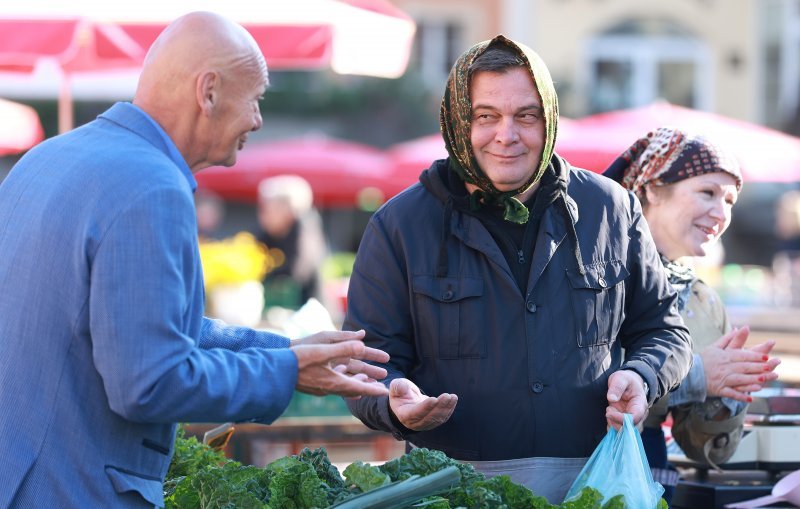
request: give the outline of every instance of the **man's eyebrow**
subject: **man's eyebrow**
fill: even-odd
[[[535,110],[539,112],[543,112],[544,111],[543,107],[535,103],[523,106],[517,109],[517,111]],[[492,105],[479,103],[472,105],[472,110],[484,109],[493,110],[497,110],[498,108]]]

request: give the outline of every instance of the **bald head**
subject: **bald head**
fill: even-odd
[[[154,91],[162,96],[167,90],[160,87],[183,84],[204,70],[211,69],[227,70],[248,69],[267,78],[267,67],[261,52],[252,36],[241,26],[219,15],[208,12],[194,12],[177,19],[162,32],[150,48],[146,57],[136,93],[136,101],[143,100]]]
[[[147,113],[162,126],[192,167],[197,163],[225,164],[219,161],[198,161],[210,140],[202,130],[207,125],[201,122],[214,120],[225,100],[235,93],[255,95],[257,99],[264,91],[268,82],[267,66],[259,48],[252,36],[241,26],[219,15],[208,12],[194,12],[177,19],[162,32],[151,47],[146,57],[133,102]]]

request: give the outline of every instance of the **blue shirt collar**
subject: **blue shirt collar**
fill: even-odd
[[[118,124],[141,136],[166,155],[173,161],[187,180],[193,192],[197,189],[197,182],[188,165],[174,143],[161,126],[139,107],[127,102],[119,102],[100,115],[100,117]]]

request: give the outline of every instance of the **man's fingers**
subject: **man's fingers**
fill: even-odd
[[[370,396],[383,396],[388,395],[389,391],[383,383],[366,380],[360,380],[354,377],[342,375],[345,378],[338,385],[334,393],[345,397],[358,397],[363,395]]]
[[[361,341],[344,341],[344,342],[329,344],[315,344],[307,345],[303,344],[292,347],[298,358],[298,364],[301,369],[308,365],[328,363],[337,364],[348,364],[351,358],[362,358],[366,348]]]
[[[607,400],[611,403],[615,403],[619,401],[627,388],[627,384],[622,379],[618,379],[609,384],[607,395]]]
[[[331,344],[345,341],[362,340],[365,335],[365,331],[361,330],[357,331],[325,331],[314,334],[299,340],[299,343],[304,345],[315,344]]]
[[[386,369],[381,367],[372,365],[356,359],[351,359],[347,367],[347,372],[352,373],[350,374],[362,373],[374,379],[384,379],[388,374]]]
[[[390,396],[393,398],[403,398],[410,397],[414,391],[414,387],[411,382],[404,378],[398,378],[391,380],[389,389],[390,391]]]
[[[382,363],[388,362],[390,358],[389,354],[381,350],[374,348],[370,347],[366,347],[363,358],[364,360],[377,362]]]
[[[612,407],[607,407],[606,411],[606,415],[607,423],[611,426],[618,430],[622,427],[624,418],[624,414],[618,410]]]
[[[402,421],[405,426],[418,431],[432,429],[439,426],[448,420],[452,414],[457,403],[457,396],[453,394],[443,394],[437,397],[427,397],[423,400],[406,406],[411,409],[407,412],[401,412],[403,419]]]

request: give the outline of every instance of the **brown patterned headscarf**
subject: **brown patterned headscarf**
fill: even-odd
[[[737,190],[742,190],[742,177],[738,162],[733,156],[711,142],[703,136],[672,127],[661,127],[638,140],[611,164],[604,174],[638,195],[646,185],[662,186],[707,173],[723,172],[735,177]]]
[[[558,108],[556,92],[548,69],[539,56],[528,47],[499,35],[492,39],[476,44],[459,57],[450,72],[440,111],[440,126],[450,158],[450,166],[467,183],[477,186],[484,202],[498,203],[504,206],[506,220],[522,224],[527,222],[530,212],[515,196],[526,191],[539,180],[550,163],[554,148],[557,130]],[[541,98],[545,123],[545,141],[539,166],[525,185],[513,191],[499,191],[477,164],[471,143],[471,122],[472,112],[470,96],[470,82],[469,69],[472,63],[490,47],[500,45],[510,49],[518,55],[530,73]]]

